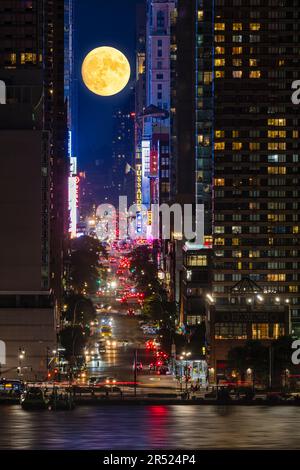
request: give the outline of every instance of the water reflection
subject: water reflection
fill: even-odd
[[[300,449],[300,408],[266,407],[186,406],[172,406],[119,406],[81,407],[72,412],[26,412],[15,406],[0,407],[0,418],[1,426],[0,449],[6,449],[160,449],[243,448]]]

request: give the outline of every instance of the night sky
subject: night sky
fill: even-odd
[[[81,63],[88,52],[96,47],[106,45],[118,48],[125,54],[130,62],[132,70],[131,81],[135,76],[134,68],[135,64],[135,12],[136,4],[144,0],[76,0],[77,9],[75,23],[76,54],[75,59],[76,72],[79,79],[78,91],[79,147],[79,166],[84,169],[86,164],[97,158],[105,158],[109,164],[112,135],[112,114],[115,108],[124,101],[129,92],[129,86],[121,94],[110,97],[101,97],[93,94],[84,86],[81,76]]]

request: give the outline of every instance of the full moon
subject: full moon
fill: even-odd
[[[101,96],[112,96],[122,91],[126,86],[130,78],[130,65],[125,55],[117,49],[106,46],[93,49],[85,58],[82,65],[82,78],[87,88],[94,93]]]

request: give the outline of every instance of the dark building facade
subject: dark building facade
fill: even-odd
[[[197,27],[198,15],[197,3],[193,1],[184,1],[178,0],[172,19],[171,36],[171,168],[171,201],[181,205],[190,204],[195,209],[196,203],[205,205],[205,214],[204,241],[201,246],[193,246],[173,231],[171,242],[167,244],[167,254],[165,258],[165,268],[166,286],[171,293],[171,297],[180,304],[180,321],[184,323],[195,324],[205,315],[205,303],[201,295],[211,288],[211,249],[212,245],[211,228],[211,188],[212,166],[211,149],[208,138],[211,133],[211,124],[212,115],[210,109],[211,101],[205,100],[205,110],[200,109],[200,97],[197,85],[200,79],[200,67],[204,67],[198,60],[198,48],[199,44]],[[199,272],[204,269],[207,273],[197,287]],[[195,257],[192,265],[188,266],[186,260]]]
[[[6,249],[1,253],[0,310],[1,331],[7,348],[7,367],[13,371],[17,361],[19,346],[26,350],[27,372],[31,368],[33,376],[42,374],[46,369],[46,349],[54,346],[57,322],[60,309],[62,289],[64,235],[67,229],[67,192],[66,125],[64,99],[64,1],[12,1],[6,0],[0,3],[0,60],[1,104],[0,108],[1,220],[8,222],[7,231],[3,230],[1,234],[1,246]],[[41,328],[38,335],[38,324]]]
[[[218,0],[214,2],[203,0],[178,0],[174,43],[176,47],[175,67],[174,120],[173,141],[176,150],[173,173],[175,177],[175,199],[187,193],[186,199],[205,204],[205,246],[213,246],[212,269],[212,294],[223,308],[228,307],[228,295],[233,285],[245,277],[257,283],[266,294],[275,294],[290,301],[293,332],[299,333],[299,173],[299,109],[291,101],[291,83],[298,78],[299,60],[299,20],[300,8],[297,1]]]
[[[228,354],[231,349],[245,346],[248,340],[259,340],[264,346],[271,348],[272,342],[283,336],[289,335],[291,331],[290,304],[282,301],[276,294],[265,294],[262,288],[249,279],[244,278],[232,287],[229,295],[230,309],[226,306],[214,301],[212,296],[206,317],[207,345],[207,356],[209,367],[210,382],[214,383],[234,378],[236,372],[230,369],[231,365],[228,360]],[[255,371],[250,368],[247,372],[249,382],[253,382]]]
[[[199,59],[211,50],[211,57],[202,67],[203,80],[213,101],[212,153],[213,165],[213,197],[214,267],[213,292],[220,304],[226,304],[231,287],[243,277],[248,277],[259,285],[265,293],[275,293],[290,300],[292,320],[296,331],[300,322],[299,297],[299,202],[299,110],[291,101],[291,83],[297,78],[299,69],[300,9],[298,2],[287,0],[283,1],[271,0],[267,2],[257,1],[243,2],[235,0],[230,2],[215,1],[213,13],[211,9],[211,2],[199,2],[198,11]],[[214,48],[209,36],[207,30],[214,31]],[[207,101],[204,96],[202,101],[204,106]]]

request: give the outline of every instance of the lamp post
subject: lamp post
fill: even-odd
[[[25,350],[23,348],[19,348],[18,360],[19,368],[19,374],[22,375],[22,361],[25,357]]]

